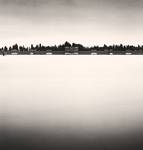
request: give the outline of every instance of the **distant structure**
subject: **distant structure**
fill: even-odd
[[[65,55],[78,55],[79,53],[79,48],[77,47],[73,47],[75,46],[67,47],[66,45],[65,50]]]
[[[18,46],[18,44],[8,47],[5,46],[0,48],[0,55],[38,55],[143,55],[143,45],[134,46],[132,45],[121,45],[123,44],[117,45],[112,45],[108,46],[104,44],[103,46],[84,47],[83,45],[74,43],[70,44],[70,43],[66,41],[64,44],[56,46],[43,46],[42,44],[36,45],[37,46],[32,45],[29,47],[22,46]]]
[[[18,55],[18,50],[14,49],[12,49],[10,53],[12,55]]]
[[[91,49],[91,55],[97,55],[97,49]]]
[[[47,55],[52,55],[52,50],[51,49],[47,49],[46,52]]]

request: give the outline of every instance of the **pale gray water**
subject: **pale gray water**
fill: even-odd
[[[95,134],[120,134],[137,130],[142,129],[143,119],[143,95],[142,91],[143,87],[143,56],[8,56],[2,57],[1,55],[0,60],[0,125],[10,128],[31,129],[35,129],[53,132],[59,134],[68,132],[79,136],[82,135],[89,137]]]

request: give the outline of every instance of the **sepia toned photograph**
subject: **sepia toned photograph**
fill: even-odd
[[[143,48],[143,0],[0,0],[0,150],[143,150]]]

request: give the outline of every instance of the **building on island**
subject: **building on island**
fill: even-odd
[[[14,49],[12,49],[10,53],[12,54],[10,55],[18,55],[18,50]]]
[[[67,47],[66,45],[65,50],[65,55],[78,55],[79,48],[77,47],[73,47],[75,46]]]

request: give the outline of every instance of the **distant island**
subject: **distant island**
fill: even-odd
[[[5,46],[0,48],[0,55],[143,55],[143,45],[134,46],[132,45],[121,45],[123,44],[117,45],[112,45],[108,46],[104,44],[103,46],[98,46],[86,47],[80,44],[65,42],[64,44],[56,46],[44,46],[41,44],[34,46],[32,43],[30,47],[20,46],[17,44],[14,45],[9,47]]]

